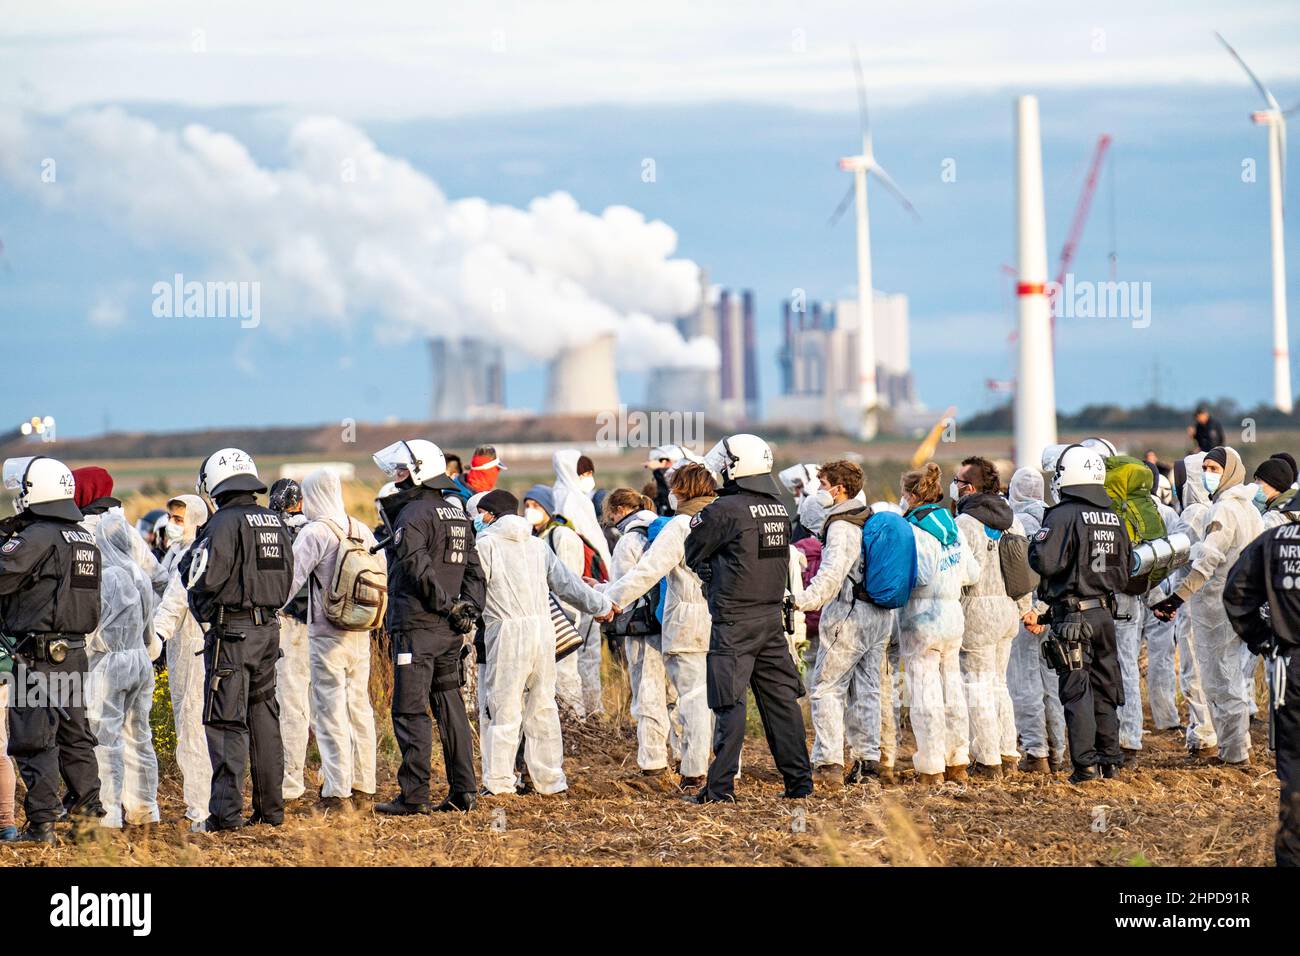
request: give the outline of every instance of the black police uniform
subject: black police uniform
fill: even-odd
[[[805,693],[784,634],[782,610],[789,567],[790,518],[769,475],[754,479],[727,480],[719,496],[693,518],[685,547],[685,562],[702,580],[712,619],[706,674],[707,700],[715,716],[713,755],[701,801],[734,800],[734,778],[738,772],[746,721],[745,687],[752,688],[773,758],[784,779],[786,797],[801,797],[812,793],[812,778],[803,718],[797,700]]]
[[[402,807],[425,812],[429,805],[433,726],[430,711],[437,720],[451,801],[472,802],[477,794],[471,731],[461,692],[464,682],[464,637],[447,619],[454,606],[468,602],[477,618],[485,601],[485,581],[475,546],[471,522],[454,496],[455,487],[451,480],[441,476],[424,485],[412,486],[380,501],[393,532],[388,561],[389,602],[386,620],[394,661],[392,712],[394,732],[402,757],[398,778]]]
[[[276,690],[276,663],[280,656],[278,610],[289,599],[293,573],[291,538],[279,515],[257,504],[253,492],[240,490],[217,493],[218,510],[206,521],[177,571],[188,584],[189,606],[196,620],[208,625],[204,647],[205,689],[203,718],[213,773],[207,825],[212,830],[242,827],[242,787],[246,761],[250,765],[252,782],[252,823],[283,823],[283,755]]]
[[[1082,668],[1058,670],[1060,697],[1065,713],[1071,757],[1077,771],[1086,772],[1099,765],[1108,773],[1122,763],[1116,709],[1124,703],[1114,618],[1115,594],[1128,584],[1131,551],[1127,531],[1102,486],[1080,485],[1061,488],[1061,502],[1046,510],[1041,528],[1029,545],[1029,564],[1042,576],[1037,596],[1048,605],[1052,635],[1062,644],[1081,642]]]
[[[1253,654],[1264,656],[1266,667],[1272,668],[1280,662],[1283,673],[1270,672],[1270,707],[1284,689],[1284,704],[1271,710],[1277,772],[1280,785],[1279,827],[1275,840],[1275,861],[1280,866],[1300,866],[1300,524],[1287,524],[1264,532],[1243,550],[1228,575],[1223,596],[1225,610],[1234,629]]]
[[[0,629],[17,647],[10,713],[9,755],[14,757],[27,790],[25,804],[28,827],[53,823],[64,811],[98,817],[103,815],[94,737],[86,717],[84,697],[87,669],[86,638],[99,624],[101,559],[94,535],[80,527],[72,514],[81,515],[71,501],[31,506],[21,514],[6,520],[0,534]],[[59,801],[60,776],[67,785],[68,801]],[[52,507],[62,512],[59,516],[37,512]],[[67,655],[60,663],[53,660],[61,651]]]

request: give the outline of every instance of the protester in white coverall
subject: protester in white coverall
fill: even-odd
[[[202,718],[204,702],[204,667],[201,655],[205,641],[203,629],[188,610],[186,586],[175,569],[180,559],[193,543],[198,529],[208,518],[208,508],[200,496],[181,495],[169,502],[169,511],[182,520],[182,537],[167,556],[170,577],[160,604],[153,617],[153,626],[157,637],[165,643],[168,679],[176,733],[175,759],[181,772],[187,819],[200,825],[209,815],[212,770]]]
[[[908,603],[899,611],[901,657],[910,700],[910,717],[917,746],[912,762],[923,783],[934,785],[945,780],[964,782],[969,758],[969,729],[967,708],[959,660],[964,624],[960,589],[976,582],[979,570],[952,516],[939,504],[943,497],[940,468],[930,461],[922,469],[904,474],[901,484],[901,501],[917,542],[918,578]]]
[[[575,449],[565,449],[553,453],[553,466],[556,478],[553,488],[555,507],[552,516],[562,516],[598,555],[607,570],[611,564],[611,555],[591,498],[595,487],[593,474],[580,468],[580,461],[586,468],[588,459]],[[580,616],[576,622],[577,629],[586,638],[581,648],[573,655],[581,684],[582,714],[589,715],[603,712],[601,681],[602,642],[599,629],[588,616]],[[576,542],[564,535],[552,538],[563,563],[577,574],[582,575],[581,550],[575,551]]]
[[[291,599],[290,605],[278,612],[280,657],[276,664],[276,695],[279,713],[284,763],[282,792],[285,803],[302,798],[306,791],[305,767],[312,717],[311,709],[309,641],[307,622],[288,610],[295,602]],[[278,479],[270,489],[269,506],[280,515],[293,540],[305,526],[308,520],[302,513],[302,492],[298,483],[287,479]],[[296,598],[302,583],[292,593]],[[302,613],[300,607],[295,609],[298,615]]]
[[[990,779],[1000,779],[1005,771],[1015,770],[1019,762],[1014,707],[1006,680],[1013,643],[1023,615],[1033,607],[1030,594],[1016,601],[1008,596],[1001,566],[1000,539],[1005,532],[1025,537],[1025,531],[1007,501],[999,493],[1000,479],[995,465],[978,456],[964,459],[951,486],[958,512],[956,522],[978,568],[978,579],[962,595],[964,630],[960,658],[969,717],[974,774]]]
[[[1025,753],[1020,768],[1023,772],[1045,773],[1065,766],[1067,745],[1063,709],[1059,697],[1059,678],[1042,657],[1040,638],[1030,633],[1022,623],[1013,642],[1012,654],[1008,669],[1008,686],[1012,697],[1018,734]],[[1045,508],[1043,474],[1037,468],[1023,467],[1014,473],[1008,487],[1008,500],[1027,536],[1032,539],[1041,527]]]
[[[568,788],[563,768],[563,745],[555,692],[555,632],[551,621],[548,590],[594,619],[605,618],[613,608],[609,601],[565,567],[546,544],[533,537],[529,521],[515,514],[519,503],[510,493],[496,488],[477,502],[482,530],[475,541],[487,588],[483,613],[486,655],[483,695],[487,726],[479,731],[484,788],[493,795],[516,793],[515,766],[521,731],[524,739],[524,757],[533,788],[540,794],[555,794]]]
[[[643,635],[628,635],[623,640],[631,692],[630,711],[637,728],[637,765],[644,776],[662,776],[668,774],[669,740],[671,729],[667,676],[662,650],[662,633]],[[603,503],[604,515],[608,524],[617,530],[619,537],[612,554],[611,580],[616,580],[635,566],[648,546],[648,528],[658,517],[655,512],[644,508],[641,494],[631,489],[621,488],[610,492]],[[658,602],[659,588],[653,588],[645,597],[652,607]]]
[[[357,538],[367,550],[376,544],[370,528],[346,514],[338,474],[325,468],[308,473],[302,482],[303,511],[306,521],[293,540],[294,578],[290,592],[296,595],[305,583],[308,588],[308,620],[307,625],[312,723],[320,753],[322,778],[321,801],[323,809],[339,807],[352,798],[370,799],[376,791],[376,728],[369,693],[370,665],[370,630],[346,631],[331,624],[324,614],[324,597],[336,573],[341,537]],[[386,560],[383,548],[375,553],[381,563]]]
[[[1235,449],[1218,447],[1207,453],[1202,463],[1203,479],[1212,501],[1203,539],[1194,547],[1190,571],[1171,597],[1156,606],[1156,612],[1163,617],[1173,617],[1185,601],[1192,620],[1194,647],[1219,744],[1219,759],[1227,765],[1248,767],[1251,746],[1249,735],[1249,704],[1240,658],[1240,644],[1224,610],[1222,596],[1227,576],[1243,548],[1262,532],[1262,521],[1253,501],[1255,486],[1245,483],[1246,471]]]
[[[1191,614],[1177,614],[1174,623],[1178,656],[1180,688],[1187,706],[1185,743],[1191,755],[1196,756],[1217,750],[1218,742],[1201,678],[1201,669],[1196,657]],[[1187,456],[1180,464],[1184,476],[1176,496],[1182,509],[1179,516],[1185,530],[1194,544],[1203,538],[1211,507],[1209,493],[1204,486],[1202,464],[1206,453],[1200,452]],[[1174,571],[1167,580],[1166,592],[1171,594],[1187,577],[1191,568],[1187,565]]]
[[[525,495],[525,518],[533,528],[533,533],[551,548],[553,552],[568,569],[579,575],[583,573],[583,542],[575,530],[553,520],[557,516],[553,487],[549,485],[534,485]],[[571,709],[579,717],[585,716],[582,681],[579,673],[578,652],[573,652],[557,663],[556,687],[558,700]],[[560,606],[577,628],[583,624],[580,611],[560,600]]]
[[[713,716],[706,699],[706,661],[712,622],[699,578],[684,564],[685,546],[692,518],[711,502],[716,494],[714,481],[708,469],[702,464],[680,461],[668,477],[675,514],[662,528],[635,566],[605,587],[604,592],[619,608],[626,608],[666,578],[668,583],[664,599],[661,644],[667,674],[677,693],[677,709],[681,724],[681,788],[687,791],[703,787],[711,755]]]
[[[160,821],[157,802],[158,768],[150,722],[155,675],[151,663],[162,650],[151,629],[155,597],[152,584],[136,563],[131,540],[140,537],[120,513],[108,513],[97,523],[96,540],[102,556],[99,626],[88,646],[89,665],[86,707],[89,723],[98,743],[95,748],[101,785],[101,799],[106,812],[100,823],[109,828],[121,828],[124,823],[136,825]]]
[[[831,460],[817,468],[821,489],[833,501],[823,521],[823,545],[819,569],[805,588],[795,579],[796,608],[805,612],[820,609],[819,645],[811,677],[810,700],[814,737],[811,759],[817,788],[834,791],[844,784],[845,723],[851,684],[853,688],[853,705],[869,712],[858,720],[868,735],[866,752],[857,756],[852,777],[855,783],[882,776],[880,747],[881,659],[892,629],[894,611],[857,598],[853,591],[863,578],[862,529],[870,510],[857,499],[864,478],[860,466],[844,460]]]

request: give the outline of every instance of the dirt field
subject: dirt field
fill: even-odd
[[[1140,768],[1120,780],[1070,787],[1061,776],[1014,775],[1001,784],[946,785],[938,791],[922,790],[907,765],[911,738],[904,738],[902,781],[883,789],[874,783],[791,803],[780,798],[780,783],[752,714],[736,806],[694,806],[652,786],[635,768],[635,738],[616,686],[607,686],[607,699],[617,716],[565,722],[566,768],[571,787],[567,796],[486,797],[476,813],[393,819],[363,812],[322,814],[313,809],[314,796],[290,806],[283,828],[259,826],[232,833],[191,835],[184,822],[175,767],[167,767],[160,797],[164,822],[158,826],[94,832],[78,845],[67,839],[58,848],[0,846],[0,865],[411,866],[444,865],[942,865],[975,866],[1066,865],[1271,866],[1277,783],[1259,724],[1255,729],[1255,764],[1249,773],[1189,762],[1180,739],[1170,732],[1147,734]],[[381,714],[380,797],[394,794],[395,754]],[[435,793],[446,784],[435,754]],[[309,764],[309,794],[318,761]]]

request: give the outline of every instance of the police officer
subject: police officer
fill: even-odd
[[[54,824],[65,812],[59,794],[60,775],[68,787],[68,814],[97,818],[103,816],[94,737],[86,718],[84,696],[87,673],[86,638],[99,624],[101,559],[94,535],[77,525],[83,516],[74,502],[75,481],[69,469],[56,459],[41,456],[6,460],[3,469],[4,486],[14,494],[16,514],[0,526],[0,629],[14,658],[14,685],[11,698],[9,748],[28,791],[25,798],[26,827],[19,840],[54,844]]]
[[[485,581],[475,547],[472,526],[456,496],[456,485],[447,475],[444,455],[435,443],[414,439],[395,443],[373,456],[376,463],[397,485],[397,492],[379,500],[382,516],[391,533],[387,544],[389,600],[386,623],[394,654],[393,729],[403,758],[397,775],[401,793],[391,801],[376,805],[376,812],[395,815],[474,810],[478,798],[470,727],[461,692],[465,679],[466,634],[474,630],[485,599]],[[449,787],[448,797],[434,809],[430,800],[432,729],[430,707],[437,722]]]
[[[1223,597],[1224,607],[1233,628],[1252,653],[1265,658],[1270,700],[1269,744],[1275,751],[1280,790],[1279,828],[1275,840],[1275,858],[1277,866],[1300,867],[1300,577],[1294,573],[1300,557],[1300,524],[1288,523],[1265,531],[1243,550],[1227,576]]]
[[[775,764],[784,778],[786,798],[802,798],[812,793],[813,783],[802,713],[797,701],[805,692],[789,651],[783,627],[783,607],[790,562],[791,521],[779,499],[782,491],[771,475],[773,456],[768,444],[756,436],[742,433],[725,439],[706,456],[706,464],[725,479],[719,497],[693,517],[685,548],[685,562],[700,577],[706,592],[712,623],[706,667],[707,700],[715,718],[712,760],[704,789],[692,799],[696,802],[734,801],[734,778],[738,772],[746,720],[745,689],[752,688]]]
[[[1127,531],[1104,489],[1105,465],[1099,451],[1081,445],[1052,446],[1044,452],[1043,470],[1052,472],[1051,490],[1058,503],[1046,510],[1042,526],[1029,545],[1029,564],[1042,576],[1037,596],[1049,607],[1045,615],[1026,614],[1025,622],[1033,634],[1041,634],[1049,622],[1051,631],[1044,643],[1044,654],[1057,671],[1074,771],[1069,782],[1077,784],[1115,775],[1124,758],[1119,744],[1117,707],[1124,703],[1114,618],[1115,592],[1122,590],[1129,581],[1130,547]]]
[[[188,587],[189,608],[198,622],[207,625],[204,650],[205,690],[203,718],[213,773],[206,832],[232,830],[256,822],[279,826],[285,815],[282,789],[284,760],[276,695],[276,664],[281,652],[277,610],[287,602],[293,574],[291,541],[280,515],[256,503],[255,494],[266,491],[251,456],[238,448],[226,448],[209,455],[200,468],[196,489],[216,506],[177,570]],[[242,819],[242,786],[246,760],[250,765],[252,781],[252,817]]]

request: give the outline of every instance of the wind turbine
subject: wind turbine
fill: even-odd
[[[1251,113],[1253,123],[1268,126],[1273,296],[1274,378],[1274,405],[1280,412],[1291,413],[1293,406],[1289,358],[1285,258],[1283,227],[1286,157],[1286,117],[1300,110],[1300,103],[1284,111],[1271,93],[1223,36],[1215,32],[1218,40],[1243,69],[1263,97],[1268,108]]]
[[[918,220],[919,214],[894,181],[874,157],[869,122],[866,89],[858,51],[855,45],[852,52],[857,84],[862,150],[860,154],[843,158],[839,162],[840,170],[853,173],[853,183],[829,220],[832,225],[838,221],[852,199],[856,200],[857,263],[858,269],[858,354],[860,419],[859,436],[862,441],[871,441],[878,432],[878,401],[874,339],[874,325],[867,186],[870,173]]]

